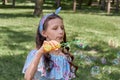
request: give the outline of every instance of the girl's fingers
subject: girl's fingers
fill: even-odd
[[[44,41],[43,45],[44,51],[44,52],[48,52],[51,51],[52,47],[49,43],[48,41]]]
[[[43,46],[45,52],[50,52],[48,51],[57,50],[59,47],[60,49],[60,43],[56,42],[58,41],[52,40],[50,41],[44,41]]]
[[[49,41],[49,43],[52,47],[52,51],[53,50],[56,48],[55,44],[51,41]]]
[[[60,48],[60,43],[56,42],[58,41],[52,40],[50,41],[55,45],[56,49]]]

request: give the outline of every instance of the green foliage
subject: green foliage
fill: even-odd
[[[92,63],[87,65],[86,60],[87,59],[81,58],[80,59],[81,54],[79,54],[75,55],[75,59],[74,63],[79,66],[77,73],[78,77],[72,80],[116,80],[120,79],[119,74],[120,76],[120,64],[116,65],[113,65],[112,60],[114,60],[117,56],[117,52],[120,51],[120,38],[119,34],[120,30],[119,24],[120,26],[120,18],[119,14],[115,14],[113,13],[109,15],[97,9],[89,8],[84,7],[86,8],[82,11],[78,11],[75,13],[68,8],[69,9],[64,8],[59,15],[63,17],[64,22],[67,35],[67,41],[71,41],[76,38],[82,40],[84,40],[88,45],[89,46],[85,49],[81,49],[75,46],[76,45],[71,45],[71,52],[74,54],[75,51],[80,51],[77,53],[81,52],[85,55],[94,59]],[[9,6],[5,8],[1,6],[0,13],[0,80],[23,80],[22,67],[23,69],[24,62],[28,53],[30,50],[35,48],[35,41],[36,29],[37,29],[40,18],[41,17],[37,18],[32,16],[33,10],[33,8],[31,8],[27,5],[23,5],[25,6],[14,8],[9,8]],[[96,75],[97,76],[92,76],[90,71],[93,66],[99,66],[100,70],[100,74]],[[43,14],[47,14],[54,11],[51,7],[47,6],[49,7],[44,6]],[[109,40],[113,40],[117,45],[118,43],[118,47],[110,47],[108,44]],[[102,64],[100,60],[102,57],[106,58],[107,62],[106,64]]]

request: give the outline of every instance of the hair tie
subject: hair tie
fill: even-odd
[[[39,28],[40,34],[43,30],[43,25],[48,16],[52,15],[54,13],[49,13],[51,14],[48,14],[42,17],[42,20],[41,18]],[[58,14],[60,12],[61,8],[60,6],[57,10],[56,8],[55,14]]]

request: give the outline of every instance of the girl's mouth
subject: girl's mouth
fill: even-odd
[[[58,37],[59,40],[60,38],[60,40],[64,38],[62,37]]]
[[[57,37],[56,40],[63,41],[63,37]]]

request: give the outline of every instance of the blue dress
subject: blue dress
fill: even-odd
[[[53,66],[52,70],[48,73],[46,72],[44,64],[43,58],[42,56],[38,65],[37,71],[34,76],[34,79],[32,80],[70,80],[75,77],[74,72],[73,74],[70,70],[70,66],[66,57],[62,55],[58,55],[50,54],[51,55],[51,59],[53,62]],[[28,55],[23,68],[22,73],[25,73],[26,70],[32,61],[35,55],[36,55],[36,51],[38,50],[32,50]]]

